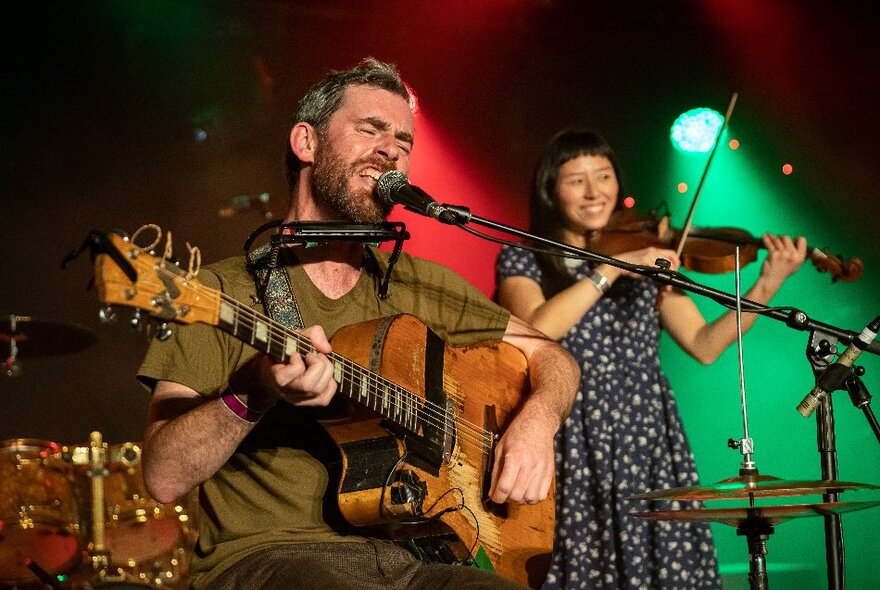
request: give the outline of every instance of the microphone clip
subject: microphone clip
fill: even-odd
[[[819,377],[816,384],[826,392],[830,393],[834,391],[846,389],[846,381],[854,374],[851,368],[840,363],[833,363],[824,370]]]

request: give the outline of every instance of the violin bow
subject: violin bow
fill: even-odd
[[[713,147],[711,151],[699,182],[684,225],[676,249],[676,255],[680,258],[686,240],[691,228],[696,206],[709,171],[710,166],[718,149],[722,135],[727,127],[739,94],[734,91],[729,104],[723,122],[716,135]]]

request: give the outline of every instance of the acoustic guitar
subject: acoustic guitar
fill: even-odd
[[[491,502],[487,497],[495,444],[528,392],[527,363],[520,350],[498,339],[460,348],[449,346],[414,316],[404,314],[347,326],[333,335],[331,359],[339,393],[357,409],[342,419],[321,422],[340,449],[342,467],[337,500],[343,517],[354,526],[378,527],[426,560],[478,565],[519,584],[540,587],[549,568],[555,517],[553,488],[546,500],[532,505]],[[204,286],[192,274],[143,250],[118,234],[92,234],[93,250],[103,251],[95,258],[95,279],[101,303],[142,309],[161,322],[202,323],[218,328],[280,362],[313,350],[307,338],[217,290]],[[157,331],[158,338],[168,334],[167,324]]]

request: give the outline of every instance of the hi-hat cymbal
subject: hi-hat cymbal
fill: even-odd
[[[97,338],[93,333],[82,327],[68,323],[51,320],[41,320],[25,316],[13,316],[0,316],[0,354],[9,353],[6,349],[14,336],[19,357],[30,357],[54,355],[76,352],[97,343]]]
[[[835,480],[797,481],[784,480],[771,476],[750,475],[726,479],[710,486],[684,487],[653,491],[633,496],[629,500],[714,500],[756,497],[775,497],[805,495],[816,495],[830,493],[838,493],[851,489],[880,489],[880,486]]]
[[[749,520],[758,520],[774,525],[782,521],[813,516],[821,516],[856,511],[880,505],[880,501],[865,501],[863,502],[835,502],[812,504],[726,508],[659,511],[629,512],[634,516],[651,520],[666,520],[696,522],[717,522],[738,527]]]

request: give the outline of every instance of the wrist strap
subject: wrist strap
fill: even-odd
[[[598,290],[600,297],[605,295],[610,288],[610,283],[608,279],[604,274],[594,268],[585,278]]]
[[[239,418],[247,422],[252,423],[257,423],[267,411],[266,409],[262,410],[256,410],[250,407],[246,404],[233,392],[229,387],[219,398],[228,409]]]

